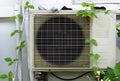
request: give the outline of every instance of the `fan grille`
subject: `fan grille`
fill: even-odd
[[[90,35],[89,20],[88,18],[78,17],[75,16],[75,14],[67,15],[69,14],[55,15],[48,15],[42,14],[44,15],[35,15],[34,20],[34,60],[35,58],[34,65],[36,67],[56,67],[79,67],[83,68],[84,67],[88,67],[90,66],[90,62],[89,58],[87,54],[88,54],[90,50],[89,48],[89,44],[86,44],[84,43],[85,39],[89,38]]]
[[[57,65],[65,65],[70,63],[79,57],[82,51],[84,44],[85,46],[84,41],[84,37],[81,29],[77,23],[76,23],[72,20],[68,18],[62,17],[58,18],[60,17],[55,17],[48,19],[45,23],[44,22],[40,28],[39,27],[39,32],[37,33],[37,37],[36,42],[37,48],[39,52],[41,57],[52,64]]]

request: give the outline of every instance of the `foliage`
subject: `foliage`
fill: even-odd
[[[13,77],[12,79],[13,74],[12,71],[9,71],[8,74],[8,81],[13,81]]]
[[[83,2],[82,5],[83,9],[84,8],[86,9],[77,11],[76,16],[78,16],[82,15],[84,17],[89,17],[93,19],[93,18],[97,18],[96,14],[93,12],[95,11],[94,7],[95,5],[91,3],[89,3]],[[91,11],[88,11],[89,10]]]
[[[116,29],[120,29],[120,23],[119,23],[117,24],[116,25]]]
[[[96,65],[96,66],[93,67],[93,71],[96,77],[97,81],[120,81],[120,78],[117,77],[120,76],[120,63],[117,63],[114,68],[108,67],[107,66],[106,70],[101,70],[98,65],[97,63],[100,58],[100,55],[96,53],[90,53],[88,54],[91,58],[92,59],[95,61]],[[89,3],[83,2],[82,5],[82,7],[85,9],[77,11],[76,16],[80,16],[80,15],[84,17],[88,17],[92,19],[94,18],[98,18],[97,17],[94,11],[95,11],[94,6],[96,5]],[[85,43],[88,43],[94,46],[98,46],[98,44],[96,40],[94,39],[87,39],[86,38]],[[120,23],[118,23],[117,25],[116,23],[116,28],[118,37],[120,37]],[[104,14],[109,14],[110,12],[110,10],[104,10]],[[89,81],[93,81],[91,80],[89,79]],[[103,75],[103,77],[100,76]]]
[[[23,16],[20,14],[16,15],[11,17],[12,20],[16,20],[20,23],[24,22],[23,21]]]
[[[82,5],[82,7],[86,8],[90,8],[90,10],[94,10],[94,8],[95,4],[91,3],[83,2]]]
[[[119,76],[120,74],[120,63],[117,63],[115,66],[115,67],[114,71],[116,76]]]
[[[106,70],[101,70],[98,65],[97,62],[100,58],[100,55],[96,53],[90,53],[88,54],[91,58],[92,59],[96,62],[96,66],[93,67],[93,74],[94,72],[96,79],[97,77],[97,81],[120,81],[120,78],[118,78],[120,75],[120,63],[117,63],[114,68],[108,67],[107,66]],[[86,43],[89,43],[93,45],[96,45],[97,41],[94,39],[90,39],[88,40],[87,38]],[[103,78],[101,78],[101,75],[103,75]],[[91,43],[91,40],[94,40],[95,42],[92,41]]]
[[[21,30],[13,30],[15,31],[11,32],[10,36],[11,35],[12,38],[15,34],[19,33],[17,34],[22,34],[24,32]]]
[[[5,79],[9,77],[5,74],[1,74],[3,75],[0,75],[0,79]]]
[[[21,41],[19,46],[16,47],[16,50],[19,50],[25,47],[25,41]]]
[[[13,59],[9,57],[8,57],[4,59],[8,64],[8,66],[10,66],[15,62],[19,60],[17,58]]]
[[[86,11],[84,10],[79,10],[76,15],[78,16],[81,15],[84,17],[89,17],[93,19],[94,17],[96,18],[98,17],[94,14],[96,13]]]
[[[8,74],[4,74],[0,75],[0,79],[2,80],[3,79],[8,79],[8,81],[13,81],[13,77],[12,79],[13,75],[12,71],[9,71]]]
[[[106,81],[106,80],[115,81],[120,81],[120,78],[118,78],[120,74],[120,68],[119,70],[115,68],[113,68],[107,67],[106,72],[107,72],[106,76],[105,74],[103,80]],[[116,63],[116,65],[117,65],[117,64]]]
[[[105,15],[106,14],[109,14],[111,10],[104,10]]]
[[[117,36],[120,37],[120,23],[118,23],[117,25],[116,23],[116,27],[115,25],[117,32]]]
[[[85,43],[89,43],[95,46],[98,46],[98,44],[96,40],[94,39],[87,39],[86,38]]]
[[[8,81],[13,81],[13,77],[14,73],[11,71],[10,71],[6,74],[1,74],[0,76],[0,80],[4,79],[8,79]],[[8,64],[8,66],[10,66],[14,64],[14,63],[19,61],[19,59],[17,58],[12,59],[11,57],[8,57],[4,58],[5,62],[7,62]],[[11,19],[16,21],[20,24],[24,23],[23,22],[23,15],[19,14],[16,15],[11,17]],[[16,51],[20,51],[21,49],[25,47],[25,41],[23,40],[24,41],[20,40],[19,39],[20,44],[17,46],[16,47]],[[34,6],[29,3],[29,1],[26,1],[25,4],[24,8],[25,12],[28,8],[28,11],[30,9],[34,9]],[[12,37],[16,35],[17,33],[19,35],[23,33],[23,30],[13,30],[15,31],[11,32],[10,36]],[[21,27],[21,26],[20,25],[20,27]]]
[[[27,9],[34,9],[34,6],[29,3],[29,1],[26,1],[24,8],[25,12]]]
[[[99,54],[89,53],[88,55],[94,60],[96,61],[99,60],[100,56]]]

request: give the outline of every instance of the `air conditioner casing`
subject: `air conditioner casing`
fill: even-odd
[[[97,18],[92,19],[80,16],[81,19],[80,20],[79,19],[76,15],[76,11],[72,11],[66,10],[68,11],[61,10],[63,11],[56,12],[54,13],[50,11],[34,11],[30,12],[30,38],[29,36],[30,44],[29,51],[30,55],[29,60],[29,67],[30,67],[32,71],[67,71],[87,71],[91,70],[93,66],[96,66],[96,64],[91,58],[87,56],[87,53],[92,52],[95,53],[100,54],[100,59],[98,62],[98,66],[102,69],[103,69],[109,66],[110,67],[114,67],[114,66],[116,62],[116,35],[115,26],[116,22],[115,21],[116,17],[115,12],[111,12],[108,14],[104,14],[103,11],[96,11]],[[71,62],[71,64],[65,65],[53,65],[42,58],[36,49],[35,45],[36,33],[39,32],[39,29],[41,25],[41,23],[43,23],[47,20],[48,20],[50,15],[50,19],[51,18],[55,16],[56,17],[60,17],[64,16],[72,19],[77,23],[79,24],[79,20],[80,22],[81,23],[88,23],[85,25],[89,27],[87,27],[88,32],[84,32],[83,34],[90,33],[86,35],[84,35],[86,38],[86,40],[88,36],[88,38],[97,40],[98,44],[98,46],[94,46],[90,45],[87,47],[86,48],[88,48],[89,46],[89,50],[86,49],[85,50],[85,52],[83,51],[85,54],[86,52],[85,58],[86,60],[87,58],[87,62],[78,62],[76,61],[80,61],[80,59],[84,60],[84,58],[81,57],[83,56],[78,57],[74,62]],[[82,64],[83,64],[83,66],[79,66],[79,63]],[[81,26],[84,31],[84,29],[87,30],[85,28]],[[76,19],[78,20],[75,20]],[[90,63],[87,63],[88,62]],[[86,51],[87,50],[87,52]]]

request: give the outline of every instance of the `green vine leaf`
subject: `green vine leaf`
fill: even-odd
[[[90,53],[88,54],[90,57],[94,57],[94,53]]]
[[[4,59],[6,62],[11,62],[13,60],[9,57],[8,57]]]
[[[90,8],[92,12],[93,11],[95,10],[94,5],[93,3]]]
[[[18,20],[21,24],[23,21],[23,16],[20,14],[18,14],[17,17]]]
[[[21,34],[24,32],[21,30],[19,30],[18,33]]]
[[[79,10],[78,12],[77,10],[76,16],[80,16],[81,15],[84,17],[90,17],[91,19],[96,18],[97,18],[96,14],[93,12],[89,12],[85,10]]]
[[[18,18],[16,16],[12,16],[11,19],[14,20]]]
[[[114,73],[114,70],[112,68],[108,67],[107,66],[107,71],[109,76],[111,77],[109,78],[113,78],[116,77]]]
[[[12,71],[9,71],[8,73],[8,77],[12,77],[13,74]]]
[[[21,34],[24,32],[21,30],[13,30],[15,31],[11,32],[10,36],[11,34],[11,37],[15,36],[15,34],[18,34],[16,33]]]
[[[114,70],[115,75],[118,76],[120,75],[120,62],[118,63],[116,63]]]
[[[97,18],[96,14],[92,12],[87,15],[92,19],[95,18]]]
[[[17,19],[18,22],[22,23],[23,21],[23,16],[21,14],[17,14],[19,15],[13,16],[10,18],[14,20]]]
[[[120,37],[120,23],[118,23],[117,25],[116,23],[116,27],[115,25],[117,32],[117,36]]]
[[[94,8],[95,4],[84,2],[80,5],[82,5],[82,7],[89,7],[92,8],[90,7]]]
[[[15,31],[11,32],[10,36],[11,34],[11,37],[15,35],[18,31],[19,30],[13,30]]]
[[[0,79],[5,79],[9,77],[5,74],[1,74],[3,75],[0,75]]]
[[[32,5],[27,6],[31,9],[34,9],[34,6]]]
[[[16,50],[19,50],[20,48],[20,46],[16,46]]]
[[[26,1],[25,6],[28,6],[29,5],[29,1]]]
[[[104,75],[103,81],[120,81],[120,78],[119,80],[118,75],[115,74],[115,70],[109,67],[108,66],[106,70],[107,72],[106,73],[108,74]]]
[[[17,17],[20,18],[23,16],[20,14],[18,14]]]
[[[101,74],[104,74],[105,76],[105,71],[104,70],[100,70]]]
[[[94,60],[96,61],[99,60],[100,56],[99,54],[89,53],[88,55]]]
[[[9,71],[8,74],[8,81],[13,81],[13,77],[12,79],[13,74],[12,71]]]
[[[81,12],[85,10],[80,10],[76,12],[76,16],[80,16],[80,15],[83,13]]]
[[[19,46],[16,46],[16,50],[19,50],[25,47],[25,41],[21,41]]]
[[[118,31],[117,34],[118,37],[120,37],[120,31]]]
[[[90,5],[90,3],[83,2],[81,5],[83,6],[81,7],[89,7]]]
[[[34,6],[29,3],[29,1],[26,1],[24,8],[25,12],[27,9],[34,9]]]
[[[82,4],[81,4],[83,8],[84,8],[86,9],[77,11],[76,16],[78,16],[82,15],[84,17],[90,17],[91,19],[96,18],[97,18],[97,15],[95,13],[95,7],[94,9],[95,5],[95,4],[83,2]],[[90,9],[89,11],[87,10]]]
[[[120,62],[118,63],[116,63],[115,68],[116,69],[120,69]]]
[[[120,69],[114,69],[115,76],[119,76],[120,74]]]
[[[109,81],[110,80],[108,75],[106,75],[105,77],[104,75],[103,81]]]
[[[10,66],[15,62],[19,60],[17,58],[13,59],[9,57],[8,57],[4,59],[7,63],[8,61],[8,66]]]
[[[99,54],[95,54],[94,57],[95,60],[99,60],[100,56]]]
[[[20,45],[20,49],[21,48],[25,47],[25,41],[21,41]]]
[[[105,14],[109,14],[111,10],[105,10],[104,12]]]
[[[93,67],[93,71],[95,75],[97,75],[97,71],[99,71],[99,68],[97,67]]]
[[[93,71],[95,75],[98,75],[98,71],[100,74],[105,74],[105,71],[104,70],[100,70],[99,67],[93,67]]]
[[[16,58],[13,60],[14,62],[20,60]]]
[[[86,38],[85,43],[87,43],[91,44],[95,46],[98,46],[98,44],[96,40],[94,39],[87,39]]]
[[[10,77],[9,76],[8,81],[13,81],[13,79],[14,78]]]
[[[115,25],[116,29],[120,29],[120,23],[118,23],[117,25],[116,23],[116,27]]]
[[[84,17],[88,17],[88,12],[84,10],[79,10],[78,12],[77,10],[76,16],[78,16],[82,15]]]
[[[24,6],[24,10],[26,10],[28,7],[29,6]]]
[[[20,18],[18,20],[21,24],[23,20]]]
[[[9,62],[8,66],[14,65],[12,64],[15,62],[12,61],[10,62]]]

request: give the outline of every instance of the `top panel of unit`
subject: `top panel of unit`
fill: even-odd
[[[29,14],[76,14],[78,10],[60,10],[53,12],[55,11],[47,10],[34,10],[29,12],[31,13]],[[95,13],[104,13],[104,10],[95,10]],[[112,11],[109,13],[116,13],[117,15],[117,11]],[[89,9],[88,12],[90,12]]]

